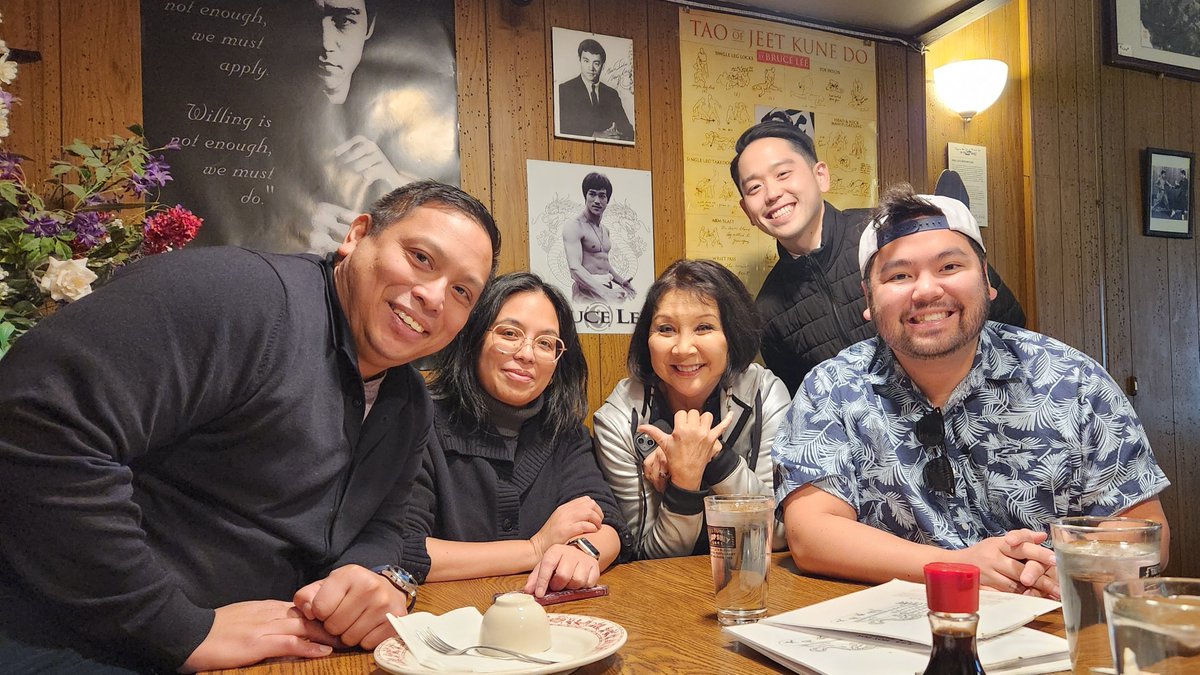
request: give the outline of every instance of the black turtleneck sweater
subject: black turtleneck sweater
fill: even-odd
[[[422,582],[429,572],[430,562],[425,542],[427,537],[456,541],[482,542],[530,538],[537,533],[557,507],[580,496],[590,496],[604,512],[604,523],[615,528],[622,539],[622,560],[633,547],[621,513],[597,465],[590,436],[583,424],[556,439],[548,437],[540,398],[531,405],[520,409],[490,400],[490,423],[486,429],[473,429],[449,422],[447,400],[435,401],[435,425],[412,493],[404,525],[404,567]]]

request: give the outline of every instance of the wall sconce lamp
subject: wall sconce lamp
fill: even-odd
[[[933,70],[934,89],[937,96],[945,105],[962,117],[965,123],[994,103],[1000,96],[1007,82],[1008,66],[1002,61],[991,59],[977,59],[953,62]]]

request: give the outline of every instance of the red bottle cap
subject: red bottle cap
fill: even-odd
[[[945,613],[977,613],[979,605],[979,568],[969,564],[934,562],[923,566],[926,585],[927,601],[930,611]]]

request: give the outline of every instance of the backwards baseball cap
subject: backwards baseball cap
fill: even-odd
[[[912,217],[883,229],[884,221],[873,219],[864,230],[860,239],[858,259],[861,273],[864,277],[868,262],[885,245],[902,237],[920,232],[938,230],[950,230],[962,233],[974,241],[986,252],[981,233],[977,222],[965,204],[953,198],[939,195],[915,195],[919,199],[929,203],[942,212],[941,215],[921,215]]]

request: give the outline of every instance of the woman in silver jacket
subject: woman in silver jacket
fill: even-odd
[[[773,493],[771,446],[790,401],[784,382],[752,361],[759,348],[760,321],[746,287],[731,271],[711,260],[684,260],[673,263],[651,286],[631,338],[627,362],[630,377],[620,381],[593,418],[598,460],[634,536],[636,558],[672,557],[708,552],[702,499],[708,494]],[[781,525],[777,523],[773,541],[776,550],[787,547]]]

